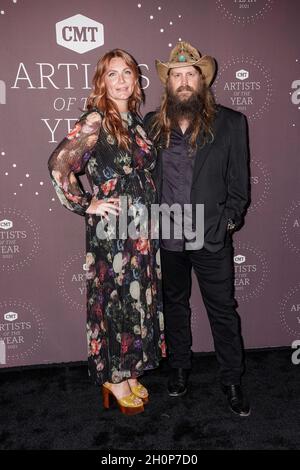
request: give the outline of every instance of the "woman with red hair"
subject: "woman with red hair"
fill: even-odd
[[[149,235],[151,230],[150,215],[151,204],[156,203],[156,191],[150,172],[155,165],[156,155],[154,147],[144,131],[139,109],[142,99],[138,67],[131,55],[120,49],[114,49],[106,54],[99,60],[93,80],[93,88],[87,102],[87,111],[79,119],[71,131],[54,150],[48,162],[48,166],[53,184],[61,203],[70,210],[85,217],[86,229],[87,334],[88,344],[88,365],[89,375],[96,384],[102,386],[104,408],[108,408],[112,397],[116,399],[121,411],[126,414],[134,414],[142,412],[148,400],[148,391],[138,380],[144,371],[157,367],[161,357],[165,356],[159,247],[157,239],[151,239]],[[137,214],[143,214],[149,236],[138,233],[137,237],[124,236],[115,230],[111,220],[120,220],[120,196],[126,197],[128,207],[127,224],[133,221]],[[78,175],[84,173],[87,177],[91,188],[91,193],[84,190]]]

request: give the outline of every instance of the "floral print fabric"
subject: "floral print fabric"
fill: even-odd
[[[68,209],[85,217],[86,227],[86,272],[87,294],[87,333],[89,374],[95,383],[100,384],[107,382],[118,383],[125,379],[138,377],[143,371],[157,367],[160,358],[165,356],[165,346],[162,300],[159,243],[157,239],[151,239],[151,204],[156,203],[156,191],[150,171],[155,165],[156,154],[151,142],[146,135],[139,117],[133,113],[127,114],[127,125],[131,143],[130,151],[120,150],[114,137],[105,131],[102,125],[102,114],[96,108],[83,115],[72,130],[53,152],[49,160],[48,165],[52,181],[59,200]],[[149,237],[123,238],[112,229],[106,231],[106,236],[99,238],[99,231],[104,222],[103,217],[86,213],[87,208],[93,195],[99,199],[126,196],[128,205],[132,210],[127,222],[130,223],[136,214],[148,208],[147,228]],[[91,188],[91,192],[84,191],[79,176],[85,172]]]

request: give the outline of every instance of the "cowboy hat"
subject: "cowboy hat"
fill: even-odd
[[[204,77],[204,81],[208,87],[210,85],[214,76],[216,67],[215,65],[215,61],[212,57],[207,55],[203,56],[193,47],[187,42],[179,42],[173,49],[171,52],[170,57],[168,62],[162,62],[158,60],[155,61],[157,72],[161,81],[165,84],[167,80],[170,69],[177,68],[177,67],[194,66],[198,67]]]

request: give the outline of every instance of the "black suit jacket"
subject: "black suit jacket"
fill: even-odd
[[[244,213],[250,201],[249,166],[248,136],[246,119],[243,114],[228,108],[218,105],[213,128],[214,140],[203,147],[198,146],[198,151],[196,151],[191,190],[191,204],[204,204],[204,247],[210,251],[216,252],[224,246],[227,228],[228,218],[233,219],[238,229],[242,225]],[[157,189],[160,204],[163,180],[162,149],[158,143],[158,151],[157,162],[153,172],[153,176]],[[151,139],[151,127],[155,113],[151,112],[146,115],[144,119],[145,128]]]

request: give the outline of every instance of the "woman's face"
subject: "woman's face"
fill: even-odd
[[[127,102],[133,92],[136,80],[134,74],[132,70],[121,57],[118,57],[111,59],[107,70],[105,74],[104,79],[106,87],[106,91],[107,95],[119,108],[124,106],[124,101]]]

